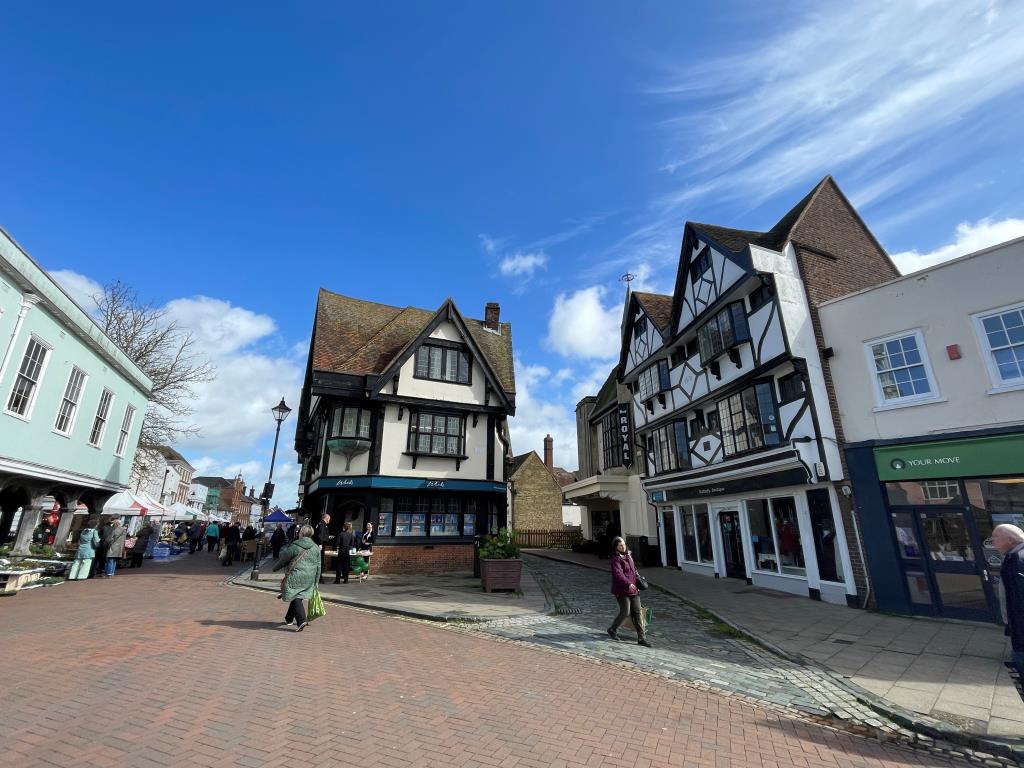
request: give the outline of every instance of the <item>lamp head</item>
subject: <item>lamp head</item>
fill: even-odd
[[[275,420],[279,423],[283,422],[291,412],[291,409],[286,405],[283,396],[280,403],[272,409]]]

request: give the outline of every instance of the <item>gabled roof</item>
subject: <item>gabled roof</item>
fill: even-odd
[[[531,455],[535,456],[537,455],[535,451],[530,451],[530,452],[513,457],[509,471],[510,476],[515,474],[530,457]]]
[[[558,466],[552,468],[552,473],[560,486],[564,487],[578,481],[576,474]]]
[[[382,374],[407,353],[423,331],[436,317],[439,312],[410,307],[401,308],[348,297],[320,288],[313,338],[312,365],[313,370],[364,376]],[[507,395],[514,396],[515,382],[510,323],[500,323],[496,333],[486,329],[483,321],[466,317],[459,313],[471,340],[478,348],[493,372],[498,384]]]
[[[672,295],[638,292],[634,292],[633,294],[644,311],[663,335],[669,329],[671,325]]]
[[[192,467],[189,463],[181,454],[171,447],[162,445],[146,445],[141,447],[147,450],[151,450],[157,452],[168,462],[176,462],[184,464],[190,468]]]
[[[594,414],[601,414],[613,405],[617,404],[618,400],[617,385],[618,368],[613,368],[598,393],[595,405],[593,411]]]

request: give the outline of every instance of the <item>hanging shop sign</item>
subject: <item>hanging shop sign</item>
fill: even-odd
[[[633,463],[632,431],[630,427],[630,404],[618,404],[618,425],[621,444],[622,466],[627,467],[631,467]]]
[[[874,449],[876,467],[880,481],[889,481],[1017,474],[1024,472],[1024,434],[1014,434],[889,446]]]

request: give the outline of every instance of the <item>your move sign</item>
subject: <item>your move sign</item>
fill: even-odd
[[[1024,473],[1024,435],[998,435],[967,439],[929,442],[876,448],[874,454],[876,467],[880,480],[890,481],[943,478],[965,476],[993,476]]]

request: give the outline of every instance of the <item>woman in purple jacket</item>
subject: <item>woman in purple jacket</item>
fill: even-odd
[[[611,557],[611,572],[612,576],[611,593],[615,596],[619,606],[618,614],[607,632],[613,640],[620,640],[618,629],[630,614],[637,631],[639,644],[646,647],[652,647],[650,642],[646,639],[646,629],[644,625],[642,608],[637,586],[637,571],[631,555],[627,548],[625,540],[621,537],[616,537],[613,542],[614,551]]]

